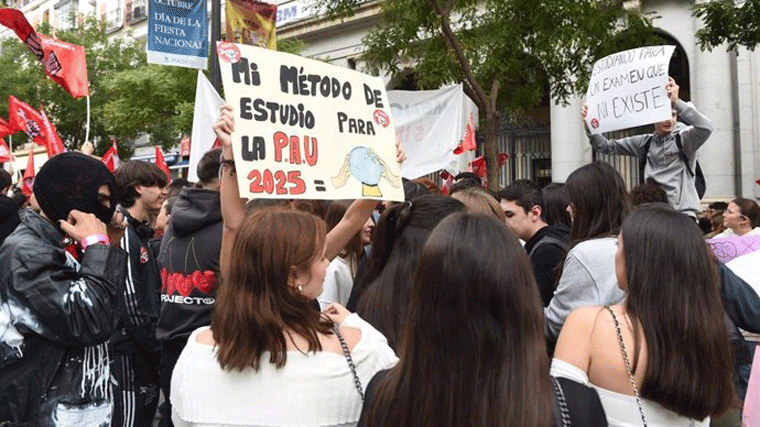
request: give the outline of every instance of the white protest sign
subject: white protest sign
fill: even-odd
[[[591,133],[595,134],[629,128],[667,120],[671,117],[671,105],[665,89],[668,82],[668,68],[675,46],[650,46],[623,51],[600,59],[594,65],[586,97],[588,108],[586,123]]]
[[[400,168],[396,160],[395,131],[390,112],[390,107],[382,79],[318,61],[247,45],[223,42],[218,44],[221,72],[227,102],[234,108],[235,126],[232,140],[241,197],[256,198],[344,199],[366,198],[404,201]]]

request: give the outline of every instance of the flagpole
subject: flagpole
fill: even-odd
[[[87,108],[86,113],[86,130],[85,143],[89,141],[90,125],[90,98],[89,93],[86,98],[86,104]]]

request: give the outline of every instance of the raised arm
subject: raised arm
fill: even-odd
[[[30,309],[18,317],[21,322],[33,322],[28,327],[34,330],[42,326],[46,338],[65,345],[77,344],[94,345],[107,341],[114,331],[117,306],[122,297],[127,265],[127,254],[117,246],[102,244],[91,244],[86,248],[78,271],[69,264],[62,250],[49,251],[47,247],[19,250],[24,243],[9,241],[2,253],[11,272],[8,282],[8,296]],[[93,215],[72,210],[68,222],[62,222],[64,231],[79,242],[86,236],[97,234],[105,234],[106,226]]]
[[[232,248],[237,231],[245,216],[245,200],[240,197],[231,141],[231,134],[234,130],[234,120],[231,107],[225,103],[220,110],[220,116],[213,128],[222,145],[222,156],[224,160],[220,169],[220,193],[221,211],[224,225],[223,230],[220,254],[220,270],[222,277],[228,271]]]
[[[584,128],[590,143],[596,151],[605,154],[617,154],[635,156],[640,156],[642,148],[649,135],[638,135],[616,140],[614,139],[610,140],[601,134],[591,134],[585,123],[588,107],[585,103],[582,107],[581,114],[584,121]]]

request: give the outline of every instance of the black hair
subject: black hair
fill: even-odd
[[[541,213],[546,223],[551,226],[558,225],[563,225],[570,229],[571,227],[571,219],[567,208],[570,203],[569,197],[564,183],[550,183],[542,189],[544,200],[544,208]]]
[[[363,291],[357,307],[357,313],[386,336],[391,347],[396,349],[406,316],[411,281],[423,246],[432,229],[444,218],[452,213],[466,210],[460,201],[447,196],[437,195],[423,195],[411,202],[407,202],[385,209],[373,234],[372,242],[373,248],[368,262],[363,284]]]
[[[651,178],[648,178],[645,183],[639,185],[631,190],[630,194],[632,206],[637,206],[646,203],[668,203],[666,191],[658,183]]]
[[[621,175],[610,165],[600,161],[580,167],[567,178],[566,186],[573,214],[571,233],[571,241],[576,242],[592,238],[603,237],[617,234],[630,210],[630,203],[624,181]]]
[[[539,206],[542,211],[542,219],[545,220],[544,211],[544,200],[542,191],[534,182],[524,179],[514,181],[497,193],[498,198],[513,202],[522,208],[526,214],[535,206]]]

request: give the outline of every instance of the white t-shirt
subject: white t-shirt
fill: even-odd
[[[288,352],[285,367],[278,369],[268,361],[268,354],[263,354],[259,372],[249,368],[242,371],[224,371],[216,360],[216,350],[211,346],[196,342],[197,335],[209,327],[202,327],[193,332],[174,369],[171,384],[172,421],[176,427],[254,427],[293,426],[305,427],[356,426],[363,403],[355,386],[354,377],[343,354],[323,351],[315,353]],[[383,335],[355,314],[350,314],[340,326],[359,328],[362,337],[350,353],[363,389],[378,371],[392,367],[398,359]]]
[[[323,283],[323,291],[317,299],[322,309],[328,305],[335,302],[345,306],[348,302],[353,285],[355,272],[351,265],[351,258],[337,257],[330,262],[327,268],[324,282]]]

